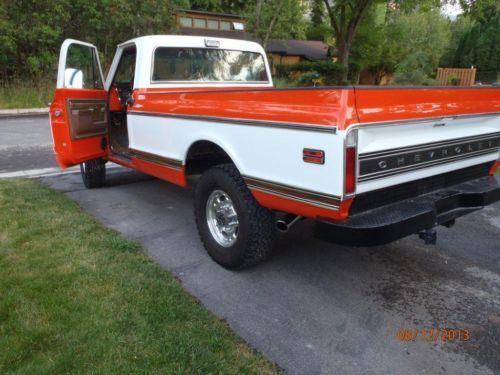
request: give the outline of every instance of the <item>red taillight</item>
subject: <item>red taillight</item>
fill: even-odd
[[[345,181],[345,194],[352,194],[355,192],[356,174],[356,149],[357,148],[353,147],[346,148]]]
[[[499,168],[500,170],[500,160],[497,160],[493,165],[489,172],[490,175],[494,175]]]
[[[317,164],[324,164],[325,162],[325,157],[324,152],[323,150],[309,149],[303,149],[303,161],[305,162]]]

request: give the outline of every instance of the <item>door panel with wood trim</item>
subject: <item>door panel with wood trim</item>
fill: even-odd
[[[76,140],[84,138],[102,135],[106,135],[108,120],[107,122],[106,100],[82,99],[68,99],[70,129],[71,139]]]

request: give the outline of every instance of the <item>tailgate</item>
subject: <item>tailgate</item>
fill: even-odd
[[[500,135],[500,87],[448,88],[366,88],[355,88],[356,98],[356,107],[359,119],[358,132],[358,172],[356,193],[358,194],[429,177],[473,166],[492,162],[499,159]]]

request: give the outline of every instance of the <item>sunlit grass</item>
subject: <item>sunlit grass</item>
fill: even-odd
[[[226,324],[220,321],[184,290],[178,281],[143,254],[137,244],[125,239],[116,232],[102,226],[61,193],[51,190],[34,181],[20,180],[8,181],[2,180],[0,187],[0,373],[150,373],[274,373],[278,371],[273,365],[235,336]]]

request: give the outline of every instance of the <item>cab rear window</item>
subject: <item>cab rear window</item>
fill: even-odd
[[[152,78],[152,82],[245,82],[250,83],[254,82],[261,83],[269,81],[263,56],[259,53],[244,51],[210,49],[206,48],[186,48],[158,47],[154,53],[154,60]]]

